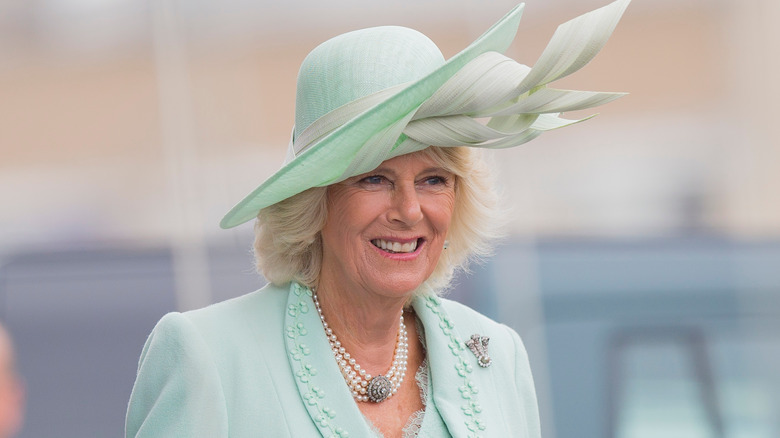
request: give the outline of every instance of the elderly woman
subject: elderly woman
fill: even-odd
[[[257,217],[255,249],[258,267],[271,284],[256,292],[193,312],[168,314],[158,323],[143,350],[128,412],[127,437],[474,437],[540,437],[540,429],[534,388],[527,356],[516,332],[461,305],[438,297],[458,268],[464,268],[471,258],[487,254],[495,234],[500,205],[491,185],[491,172],[475,147],[500,148],[523,144],[546,130],[574,123],[558,117],[557,113],[594,106],[615,99],[619,94],[554,90],[544,85],[580,68],[596,54],[611,33],[629,0],[621,0],[562,25],[534,68],[525,67],[500,54],[513,40],[523,6],[518,6],[462,52],[445,62],[438,48],[423,34],[401,27],[371,28],[344,34],[321,44],[305,58],[298,77],[295,126],[285,165],[227,214],[220,225],[228,228]]]

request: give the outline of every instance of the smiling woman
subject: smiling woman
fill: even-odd
[[[233,208],[220,223],[227,228],[256,218],[255,253],[259,269],[272,284],[256,292],[196,311],[166,315],[156,326],[144,349],[128,411],[127,436],[286,437],[541,437],[534,386],[524,346],[516,332],[438,294],[448,286],[455,270],[488,253],[501,217],[491,173],[477,148],[504,148],[528,142],[545,131],[574,123],[557,117],[559,112],[591,107],[612,100],[620,95],[548,89],[546,83],[582,68],[602,47],[629,1],[620,0],[561,26],[535,68],[525,67],[500,54],[514,37],[523,5],[516,7],[462,52],[445,62],[438,48],[421,33],[401,27],[370,28],[340,35],[315,48],[304,61],[298,76],[296,124],[285,165]]]

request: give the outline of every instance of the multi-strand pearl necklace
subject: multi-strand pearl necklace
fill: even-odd
[[[408,353],[407,333],[402,312],[400,318],[398,338],[394,353],[393,361],[388,371],[383,375],[372,376],[354,360],[338,340],[335,334],[325,320],[317,295],[316,290],[313,294],[313,300],[336,360],[354,398],[360,402],[370,401],[376,403],[381,402],[389,398],[398,391],[406,373]]]

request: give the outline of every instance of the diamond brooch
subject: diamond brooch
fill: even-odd
[[[479,366],[486,368],[492,364],[492,360],[488,353],[488,349],[489,337],[485,336],[481,336],[478,334],[473,334],[470,339],[465,342],[470,350],[477,358]]]

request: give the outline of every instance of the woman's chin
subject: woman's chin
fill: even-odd
[[[424,283],[425,279],[421,277],[415,278],[411,278],[399,275],[400,276],[389,276],[376,283],[372,289],[377,293],[386,297],[405,298],[411,297],[418,288]]]

